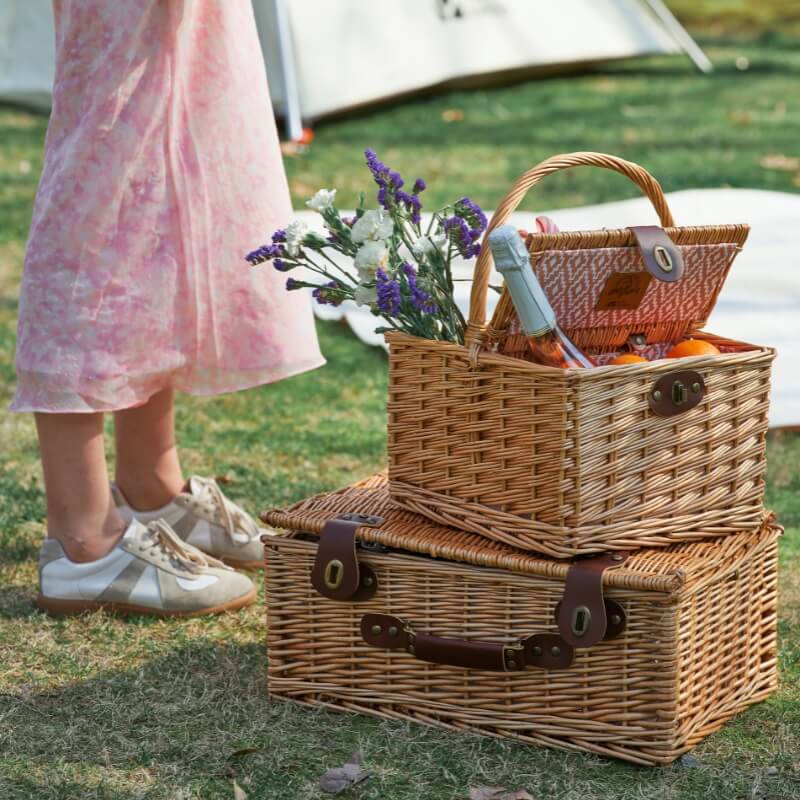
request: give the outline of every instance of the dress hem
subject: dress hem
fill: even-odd
[[[53,413],[74,414],[107,413],[132,409],[146,404],[155,394],[168,388],[193,396],[208,397],[233,393],[280,381],[322,367],[327,363],[324,357],[310,361],[301,362],[270,370],[252,370],[256,375],[250,380],[235,383],[228,386],[220,385],[224,388],[202,389],[181,382],[179,373],[166,373],[164,383],[148,393],[144,399],[122,405],[110,404],[91,407],[91,401],[84,400],[83,408],[63,407],[44,407],[19,397],[17,391],[7,410],[13,413]],[[80,396],[78,392],[74,392],[75,396]]]

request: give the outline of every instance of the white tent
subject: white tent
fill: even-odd
[[[50,0],[0,0],[0,100],[11,101],[45,110],[49,108],[54,66],[54,35]]]
[[[301,118],[314,119],[331,113],[435,87],[481,83],[524,75],[533,71],[647,54],[687,52],[701,69],[708,70],[711,64],[659,0],[481,0],[252,0],[276,109],[289,119],[290,138],[299,138]],[[51,0],[0,0],[0,99],[48,108],[54,63]]]
[[[661,53],[687,53],[701,70],[710,71],[711,63],[660,0],[480,0],[340,0],[324,3],[313,0],[253,0],[271,85],[274,107],[288,118],[290,138],[299,138],[301,121],[426,89],[491,82],[572,65]]]

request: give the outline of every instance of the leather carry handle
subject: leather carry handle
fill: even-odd
[[[657,180],[639,165],[611,155],[593,152],[577,152],[554,156],[545,160],[519,177],[496,210],[484,235],[480,254],[477,259],[470,299],[469,320],[465,336],[466,347],[481,343],[486,325],[486,309],[488,288],[492,272],[493,261],[488,243],[488,236],[491,231],[504,224],[519,205],[529,190],[549,174],[576,166],[594,166],[618,172],[633,181],[651,201],[663,227],[674,227],[674,220],[661,187]]]
[[[403,650],[418,659],[426,662],[478,670],[509,672],[521,671],[529,667],[536,667],[548,669],[563,669],[572,665],[574,658],[574,649],[557,634],[535,634],[510,645],[493,642],[475,641],[434,636],[418,632],[400,618],[391,615],[370,613],[363,616],[360,626],[362,637],[367,644],[380,649]]]

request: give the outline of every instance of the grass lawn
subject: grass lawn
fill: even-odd
[[[358,749],[375,775],[347,796],[396,800],[462,800],[472,785],[488,784],[527,789],[538,798],[697,800],[704,798],[800,799],[800,436],[786,433],[770,436],[768,500],[788,529],[782,543],[781,688],[774,697],[739,717],[696,749],[697,764],[645,769],[595,758],[356,717],[311,711],[265,700],[263,607],[258,605],[238,615],[191,621],[123,620],[100,614],[65,620],[52,620],[34,611],[37,546],[44,534],[44,505],[32,419],[0,411],[0,799],[232,799],[232,776],[254,798],[317,798],[317,777]],[[492,91],[450,94],[319,126],[313,150],[287,164],[297,204],[318,186],[340,186],[343,204],[355,202],[356,189],[366,186],[360,153],[365,145],[412,178],[417,172],[429,181],[429,204],[466,194],[492,208],[517,173],[553,152],[577,149],[609,150],[646,164],[668,189],[725,185],[798,190],[800,171],[761,167],[764,155],[800,156],[800,52],[790,40],[750,41],[705,38],[704,45],[719,67],[714,76],[698,76],[681,59],[655,59],[606,67],[582,76],[538,81]],[[341,485],[380,467],[385,459],[385,355],[361,345],[341,326],[326,323],[319,328],[327,368],[255,391],[208,400],[180,398],[177,423],[186,471],[230,477],[230,494],[256,509]],[[23,112],[0,108],[0,407],[5,408],[12,394],[16,296],[28,222],[40,166],[45,120]],[[630,197],[635,189],[603,171],[583,170],[546,180],[530,209]],[[735,0],[714,0],[713,9],[748,6]],[[462,121],[444,122],[443,111],[462,110]]]

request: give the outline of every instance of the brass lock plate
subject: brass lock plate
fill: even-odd
[[[690,370],[682,370],[668,373],[660,377],[652,387],[648,395],[648,401],[651,411],[658,416],[669,417],[681,414],[697,406],[704,399],[706,392],[705,381],[698,371]]]

